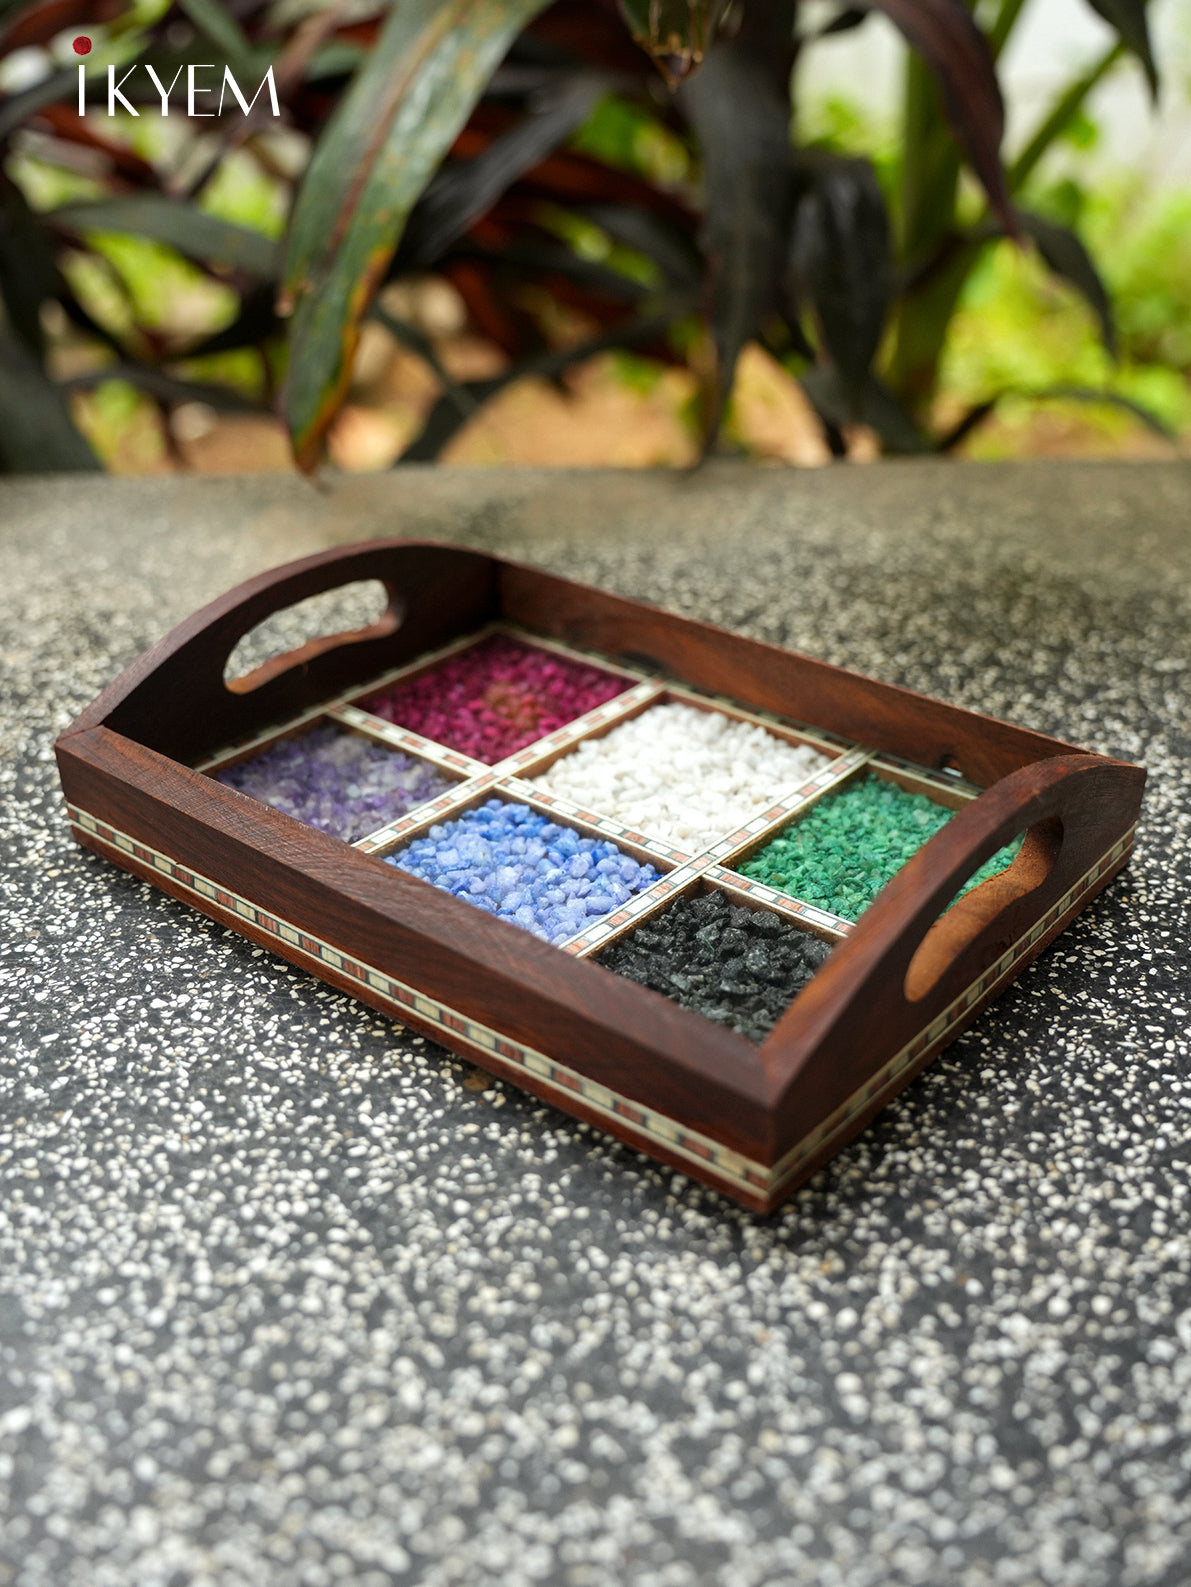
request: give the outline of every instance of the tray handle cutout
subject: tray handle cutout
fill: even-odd
[[[958,1006],[974,1010],[992,988],[980,989],[985,976],[1012,952],[1012,973],[1039,950],[1078,903],[1123,863],[1128,848],[1114,852],[1114,845],[1127,842],[1145,779],[1143,768],[1086,754],[1048,757],[1012,772],[957,812],[891,881],[784,1016],[765,1045],[783,1110],[828,1112],[870,1084],[878,1055],[891,1056]],[[1022,833],[1026,838],[1011,867],[956,900],[964,885],[991,857]],[[1036,927],[1053,918],[1053,925],[1033,937]]]
[[[919,1004],[933,990],[965,951],[990,928],[1007,907],[1034,892],[1047,879],[1058,860],[1063,842],[1062,819],[1053,817],[1026,829],[1021,848],[1009,867],[964,894],[961,889],[923,937],[910,962],[903,982],[906,1001]]]
[[[497,598],[494,559],[483,552],[429,542],[381,540],[321,552],[257,575],[193,614],[129,667],[70,727],[69,734],[103,725],[171,758],[191,764],[364,685],[372,679],[481,626],[496,614]],[[227,673],[241,641],[281,613],[290,613],[310,598],[332,594],[362,582],[382,587],[386,603],[379,617],[365,628],[317,636],[229,681]]]
[[[382,638],[395,632],[405,615],[405,601],[376,579],[354,581],[309,597],[272,613],[240,638],[224,666],[223,683],[233,693],[246,694],[293,668],[306,666],[317,656],[338,647]],[[341,621],[356,619],[356,626],[324,632],[328,621]],[[307,636],[296,645],[291,642],[296,632]]]

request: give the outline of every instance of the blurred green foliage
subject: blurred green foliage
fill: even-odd
[[[1138,416],[1109,406],[1041,394],[1064,388],[1114,393],[1147,409],[1175,435],[1191,436],[1191,190],[1159,186],[1113,169],[1109,142],[1091,107],[1084,105],[1056,140],[1052,157],[1023,190],[1022,201],[1031,210],[1079,233],[1098,265],[1113,304],[1119,352],[1114,360],[1098,335],[1094,317],[1082,295],[1049,271],[1036,254],[1003,240],[986,250],[972,266],[948,331],[934,400],[947,415],[961,412],[1002,391],[997,431],[986,438],[977,433],[966,446],[972,456],[1011,457],[1026,443],[1041,400],[1050,412],[1068,414],[1112,444],[1138,428]],[[835,90],[819,96],[809,91],[799,105],[800,132],[806,142],[852,156],[866,150],[884,190],[892,196],[900,186],[902,152],[893,129]],[[972,191],[963,200],[970,218],[980,209]]]

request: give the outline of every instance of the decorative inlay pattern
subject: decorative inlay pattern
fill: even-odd
[[[784,915],[793,917],[815,931],[824,931],[843,937],[854,929],[854,923],[741,874],[713,864],[704,873],[706,880],[746,895],[750,900]]]
[[[664,692],[662,686],[646,680],[634,686],[496,764],[492,769],[499,775],[517,775],[542,760],[576,744],[598,728],[612,725],[634,714]],[[570,659],[588,659],[571,652]],[[566,654],[560,647],[554,646],[554,651]]]
[[[743,827],[714,844],[707,852],[707,859],[716,862],[725,861],[782,828],[814,802],[844,782],[861,767],[871,760],[871,752],[858,748],[852,748],[813,776],[783,800],[776,801],[771,809],[754,818]]]
[[[401,751],[418,756],[466,778],[489,775],[491,768],[461,752],[425,738],[409,729],[377,717],[352,704],[342,704],[328,708],[326,715],[332,720]]]
[[[444,1004],[382,970],[339,949],[324,940],[74,806],[67,805],[72,826],[120,855],[128,856],[168,877],[175,887],[193,896],[200,908],[217,907],[285,943],[292,954],[305,958],[316,972],[323,966],[360,982],[399,1019],[412,1013],[420,1024],[432,1027],[449,1047],[461,1042],[500,1058],[506,1066],[533,1076],[540,1087],[553,1091],[561,1107],[567,1108],[566,1096],[581,1098],[585,1105],[603,1117],[627,1122],[642,1136],[665,1147],[669,1152],[694,1162],[736,1188],[764,1194],[768,1170],[676,1120],[608,1088],[547,1055],[525,1045]]]
[[[945,1041],[983,997],[1012,972],[1016,966],[1130,850],[1135,830],[1131,828],[1005,953],[809,1135],[792,1147],[776,1165],[768,1166],[744,1156],[656,1110],[632,1100],[436,1000],[377,967],[364,962],[72,804],[67,809],[77,833],[107,849],[118,862],[124,856],[160,874],[208,914],[214,909],[242,920],[286,946],[288,956],[304,959],[316,973],[323,967],[359,982],[398,1019],[408,1017],[440,1034],[445,1045],[494,1055],[507,1069],[533,1077],[536,1088],[549,1094],[565,1111],[576,1096],[596,1116],[629,1126],[636,1134],[727,1187],[766,1199],[775,1195],[836,1136],[845,1134],[858,1114],[898,1081],[903,1072]],[[695,864],[670,873],[645,896],[667,896],[708,870]],[[610,936],[617,928],[610,920],[600,922]]]

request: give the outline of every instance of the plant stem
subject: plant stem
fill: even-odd
[[[911,270],[935,255],[955,229],[960,170],[960,153],[945,121],[937,88],[929,71],[916,55],[909,55],[906,65],[901,196],[901,256],[903,265]],[[905,296],[898,305],[892,349],[886,373],[889,384],[904,405],[920,411],[930,399],[946,329],[963,276],[954,281],[936,277],[925,289]]]
[[[926,271],[919,286],[904,297],[897,310],[896,331],[886,378],[902,402],[921,415],[929,407],[950,323],[969,274],[984,245],[977,228],[966,245],[946,252],[955,230],[959,166],[954,143],[947,137],[947,149],[955,158],[951,167],[938,139],[946,134],[932,84],[920,64],[912,59],[907,73],[904,136],[902,257],[910,269],[934,258],[939,268]],[[1125,54],[1125,46],[1117,41],[1059,96],[1006,174],[1011,193],[1018,193],[1047,152],[1071,123],[1094,88]],[[995,48],[1003,45],[1027,0],[1004,0],[989,37]]]
[[[1002,0],[1000,12],[988,32],[987,39],[994,60],[999,58],[1007,42],[1017,20],[1028,0]]]
[[[1105,52],[1082,77],[1073,82],[1059,98],[1007,172],[1008,183],[1011,191],[1018,191],[1029,178],[1054,141],[1068,126],[1092,90],[1125,53],[1125,46],[1119,40]]]

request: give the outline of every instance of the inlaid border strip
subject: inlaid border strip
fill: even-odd
[[[851,1120],[929,1049],[942,1044],[988,991],[1005,978],[1054,926],[1132,848],[1135,826],[1117,840],[1029,931],[818,1126],[771,1167],[752,1160],[663,1113],[628,1098],[532,1048],[512,1040],[274,914],[68,802],[69,819],[76,830],[166,876],[180,890],[239,917],[286,944],[290,951],[316,966],[323,965],[362,983],[400,1019],[403,1011],[442,1033],[446,1045],[459,1038],[533,1077],[567,1111],[567,1099],[577,1097],[597,1116],[630,1127],[635,1133],[733,1188],[767,1199],[777,1195],[807,1161],[848,1129]]]
[[[855,922],[834,914],[723,866],[714,863],[704,871],[704,879],[716,885],[747,895],[749,899],[786,916],[790,916],[815,931],[826,931],[838,937],[846,936],[855,929]]]
[[[382,744],[430,762],[440,768],[463,778],[481,777],[490,773],[492,768],[459,751],[371,713],[351,703],[329,706],[324,713],[329,720]]]
[[[633,1130],[741,1190],[763,1195],[767,1181],[767,1168],[669,1116],[625,1096],[537,1050],[505,1036],[287,920],[75,806],[67,805],[72,826],[109,848],[161,873],[183,892],[234,915],[284,943],[291,952],[317,966],[324,966],[360,982],[370,993],[389,1006],[397,1018],[410,1013],[442,1034],[447,1046],[455,1037],[500,1057],[505,1064],[524,1072],[552,1091],[565,1111],[567,1097],[580,1097],[584,1105],[603,1118],[630,1126]]]
[[[830,762],[783,798],[776,799],[771,808],[748,821],[743,827],[719,840],[706,850],[706,858],[713,863],[728,863],[741,852],[777,833],[807,813],[809,807],[850,780],[857,772],[872,760],[872,752],[855,747]]]
[[[494,764],[492,769],[500,776],[516,776],[542,759],[573,747],[600,728],[616,725],[649,705],[664,692],[660,684],[647,680],[632,685],[624,691]]]
[[[390,851],[404,840],[441,821],[451,820],[474,804],[476,798],[495,789],[497,780],[489,774],[459,783],[430,801],[420,803],[385,826],[354,842],[351,846],[360,852],[375,853]]]
[[[500,784],[501,789],[510,796],[550,814],[560,823],[580,824],[619,844],[634,845],[652,858],[669,865],[688,864],[693,858],[690,854],[659,839],[564,797],[549,793],[527,780],[510,777]]]

